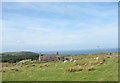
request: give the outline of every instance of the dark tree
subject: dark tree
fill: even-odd
[[[59,52],[56,52],[56,55],[59,55]]]

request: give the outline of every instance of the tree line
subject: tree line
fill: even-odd
[[[28,59],[37,60],[39,56],[39,54],[35,54],[23,55],[24,56],[19,55],[15,56],[17,55],[8,55],[2,54],[0,57],[1,58],[1,62],[6,62],[13,63],[23,60]]]

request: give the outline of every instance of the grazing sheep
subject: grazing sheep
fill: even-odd
[[[66,60],[63,62],[66,63],[68,61]]]
[[[75,63],[76,61],[77,60],[72,61]]]
[[[99,57],[96,57],[97,60],[99,60]]]
[[[74,59],[70,59],[70,62],[74,61],[72,60]]]

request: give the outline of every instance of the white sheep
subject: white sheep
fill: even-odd
[[[70,59],[70,61],[73,61],[73,59]]]
[[[77,60],[72,61],[75,63],[76,61]]]
[[[99,60],[99,57],[96,57],[97,60]]]
[[[66,60],[63,62],[66,63],[68,61]]]

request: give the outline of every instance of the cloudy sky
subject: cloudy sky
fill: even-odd
[[[100,48],[117,48],[118,40],[118,3],[116,2],[5,2],[3,3],[2,4],[2,14],[3,16],[1,20],[3,25],[2,28],[3,35],[2,36],[3,38],[1,42],[3,43],[3,51],[21,51],[25,50],[30,51],[46,51],[67,50],[73,50],[90,49],[94,49],[98,47],[96,46],[100,46]]]

